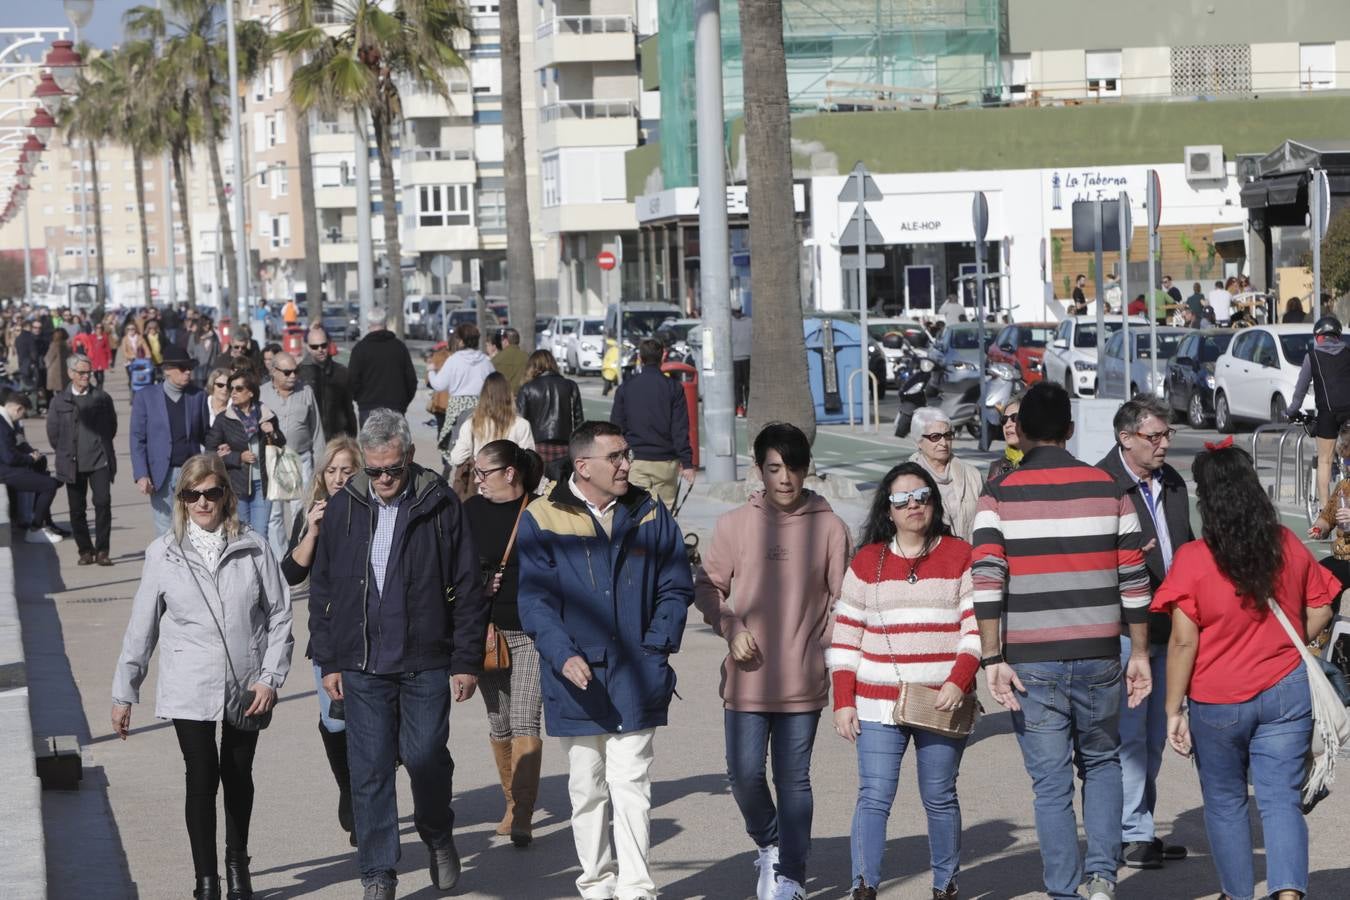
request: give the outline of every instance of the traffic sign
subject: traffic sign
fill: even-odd
[[[885,268],[885,259],[883,253],[867,253],[864,260],[866,269],[880,269]],[[855,270],[859,267],[858,263],[859,255],[855,252],[841,252],[841,265],[844,270]]]
[[[864,207],[860,214],[856,211],[851,214],[839,239],[840,247],[859,244],[858,233],[858,219],[862,218],[864,239],[862,243],[868,245],[878,245],[884,243],[879,230]]]
[[[602,251],[597,254],[596,260],[598,265],[601,270],[608,271],[615,269],[618,265],[618,259],[611,251]]]
[[[1162,200],[1160,180],[1156,169],[1150,169],[1147,173],[1146,187],[1146,202],[1149,225],[1148,229],[1151,233],[1156,232],[1160,224]]]
[[[854,167],[853,175],[862,172],[863,190],[862,202],[882,200],[882,194],[871,175],[867,173],[862,163],[858,162]],[[838,196],[838,202],[857,202],[859,198],[855,178],[851,177],[844,184]]]
[[[972,204],[972,218],[975,240],[979,242],[984,242],[987,236],[989,220],[989,213],[987,200],[984,192],[976,192]]]

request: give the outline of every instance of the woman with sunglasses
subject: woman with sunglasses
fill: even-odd
[[[929,470],[908,461],[889,470],[873,498],[857,552],[845,575],[827,658],[833,676],[835,733],[857,745],[860,784],[852,829],[852,900],[874,900],[878,895],[888,819],[897,788],[901,762],[910,744],[914,745],[920,798],[927,814],[934,900],[956,900],[961,842],[961,816],[955,781],[967,740],[894,723],[894,711],[903,682],[939,688],[934,709],[947,712],[978,701],[972,694],[981,651],[974,613],[970,544],[953,536],[943,522],[943,498]]]
[[[914,412],[911,424],[911,434],[916,436],[918,448],[908,461],[918,464],[931,475],[942,496],[943,521],[950,529],[952,534],[967,542],[972,539],[977,503],[984,483],[977,469],[955,457],[953,448],[956,435],[946,413],[931,407],[922,407]]]
[[[519,566],[515,537],[520,516],[541,479],[543,460],[534,452],[505,439],[486,443],[474,458],[473,477],[478,492],[464,503],[464,511],[480,557],[484,588],[491,601],[491,624],[497,640],[506,642],[511,662],[506,670],[485,671],[478,681],[489,719],[489,737],[507,807],[496,833],[510,836],[513,844],[524,849],[532,842],[532,817],[538,790],[542,752],[540,721],[542,702],[538,653],[531,638],[524,632],[517,606]]]
[[[223,367],[217,367],[209,372],[206,382],[206,394],[207,398],[206,407],[208,429],[215,424],[217,417],[225,412],[229,405],[230,399],[229,381],[231,369]]]
[[[1023,456],[1017,431],[1017,419],[1021,403],[1021,394],[1013,396],[1004,406],[1000,416],[1000,421],[1005,447],[1004,456],[992,461],[986,476],[986,481],[991,482],[1004,476],[1018,467]]]
[[[217,456],[204,454],[190,458],[181,469],[171,531],[150,543],[113,679],[111,720],[114,733],[125,741],[131,729],[131,705],[136,703],[156,644],[160,647],[155,717],[171,720],[184,759],[186,787],[185,817],[196,880],[195,898],[222,898],[216,842],[216,795],[223,785],[228,897],[251,898],[248,843],[254,791],[252,769],[259,731],[238,729],[229,723],[226,706],[236,690],[253,692],[246,716],[269,714],[289,670],[293,642],[291,605],[264,536],[239,526],[236,499],[223,463]]]
[[[251,370],[241,369],[231,373],[229,380],[230,405],[209,427],[203,441],[205,448],[214,448],[224,461],[235,494],[238,499],[240,519],[261,535],[267,536],[270,504],[266,497],[268,480],[265,462],[266,445],[285,446],[285,440],[274,413],[258,401],[259,384]]]
[[[363,456],[354,438],[343,435],[328,441],[311,485],[308,502],[295,518],[288,552],[281,562],[281,571],[287,583],[294,588],[304,583],[309,577],[327,503],[363,465]],[[341,828],[348,833],[351,846],[356,845],[347,750],[345,715],[333,716],[332,701],[322,684],[322,673],[318,663],[313,663],[313,669],[319,706],[319,731],[330,767],[339,791],[338,820]],[[305,657],[312,659],[311,648],[306,646]]]

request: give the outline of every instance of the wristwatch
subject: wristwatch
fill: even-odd
[[[983,668],[994,665],[1001,664],[1005,662],[1004,656],[1001,654],[996,654],[980,659],[980,667]]]

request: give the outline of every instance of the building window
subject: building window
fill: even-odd
[[[1251,92],[1251,49],[1249,44],[1219,44],[1211,45],[1175,46],[1170,49],[1171,75],[1171,91],[1174,96],[1200,96],[1222,94],[1246,94]]]
[[[128,245],[126,248],[126,256],[136,256],[138,252],[136,247],[133,245]]]
[[[1027,93],[1031,70],[1031,59],[1029,53],[1004,55],[1000,60],[1005,99],[1020,99]]]
[[[290,246],[291,240],[289,217],[288,213],[270,217],[270,245],[272,249],[278,249]]]
[[[418,225],[426,227],[457,226],[473,225],[472,201],[474,193],[469,185],[433,185],[418,187]]]
[[[1086,51],[1085,67],[1088,93],[1100,96],[1120,96],[1121,62],[1121,51],[1117,50]]]
[[[501,179],[492,179],[493,186],[488,187],[488,180],[485,179],[477,194],[478,210],[478,226],[480,230],[504,230],[506,226],[505,208],[506,204],[504,189],[501,185]]]
[[[561,205],[561,195],[559,177],[559,158],[556,153],[542,158],[541,163],[542,205],[546,207],[555,207]]]
[[[1335,43],[1311,43],[1299,45],[1300,62],[1299,81],[1301,90],[1316,90],[1331,89],[1335,87]]]
[[[265,163],[258,163],[256,166],[257,179],[258,183],[261,187],[267,187],[268,183],[269,165]]]
[[[272,174],[271,194],[274,199],[287,196],[289,191],[289,175],[287,170],[283,168],[276,168]]]

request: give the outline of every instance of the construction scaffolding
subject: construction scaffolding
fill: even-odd
[[[794,112],[837,111],[965,106],[996,102],[1001,95],[1000,0],[783,0],[784,40],[790,106]],[[691,186],[696,182],[696,143],[694,132],[693,3],[661,3],[659,12],[662,166],[665,187]],[[740,116],[743,109],[743,56],[737,0],[722,0],[725,116],[728,122]]]

